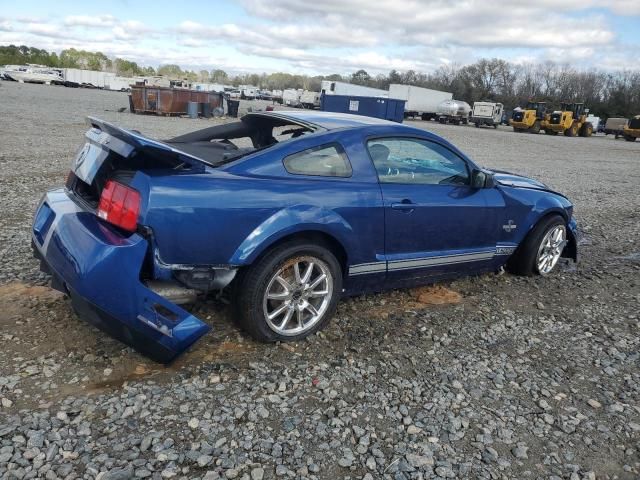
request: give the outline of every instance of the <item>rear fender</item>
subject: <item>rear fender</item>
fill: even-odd
[[[229,263],[235,265],[246,265],[251,263],[270,246],[282,238],[292,234],[313,231],[325,233],[333,237],[342,244],[346,251],[351,251],[351,243],[349,239],[353,237],[352,228],[345,219],[334,211],[318,207],[306,205],[299,205],[278,211],[253,230],[249,236],[244,240],[234,253]]]

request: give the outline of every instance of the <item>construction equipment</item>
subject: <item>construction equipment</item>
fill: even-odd
[[[576,103],[562,102],[559,110],[552,112],[545,128],[545,133],[551,135],[556,135],[563,132],[565,136],[574,137],[578,135],[585,137],[591,136],[593,132],[593,125],[587,121],[587,115],[589,110],[585,108],[584,103]]]
[[[640,115],[637,115],[629,120],[628,124],[623,127],[623,136],[626,141],[634,142],[638,138],[640,138]]]
[[[529,101],[524,109],[514,109],[510,123],[514,130],[514,132],[528,132],[538,134],[542,128],[544,129],[549,116],[546,112],[546,102],[539,102]]]

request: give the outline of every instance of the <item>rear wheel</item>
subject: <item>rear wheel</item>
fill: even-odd
[[[257,340],[265,342],[300,340],[316,332],[325,326],[333,315],[342,289],[342,274],[340,266],[334,255],[323,246],[309,243],[288,243],[274,249],[244,273],[239,283],[236,304],[240,326]]]
[[[474,124],[476,128],[479,128],[480,124],[477,122],[474,123]]]
[[[624,135],[624,139],[627,141],[631,142],[635,142],[636,139],[637,138],[630,135]]]
[[[508,262],[507,267],[511,272],[520,275],[531,275],[535,274],[546,275],[554,270],[566,244],[567,237],[566,224],[563,218],[558,215],[552,215],[541,220],[528,235]]]

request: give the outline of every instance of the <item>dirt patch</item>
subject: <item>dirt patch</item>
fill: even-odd
[[[23,317],[29,313],[31,304],[49,306],[63,299],[64,295],[48,287],[42,286],[31,286],[18,282],[14,282],[0,286],[0,310],[3,314],[0,317],[0,327],[7,326],[14,326],[16,320]]]
[[[382,319],[386,319],[394,315],[400,315],[407,312],[413,312],[425,309],[428,306],[458,304],[462,301],[462,295],[457,292],[443,286],[433,285],[413,289],[406,291],[400,291],[384,294],[384,297],[389,297],[383,303],[367,308],[367,313],[374,318]]]
[[[434,305],[457,304],[462,301],[462,296],[461,294],[443,286],[435,285],[431,286],[428,286],[416,288],[409,291],[410,296],[416,300],[419,304],[426,305]]]

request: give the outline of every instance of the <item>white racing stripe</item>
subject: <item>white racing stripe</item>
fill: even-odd
[[[485,260],[489,260],[493,258],[496,253],[492,251],[490,252],[482,252],[466,254],[441,256],[418,259],[404,260],[389,262],[388,267],[389,271],[401,270],[424,267],[439,266],[478,261]]]
[[[387,262],[373,262],[354,265],[350,266],[349,271],[350,276],[391,271],[398,271],[419,268],[451,265],[463,263],[491,260],[498,255],[509,255],[515,251],[516,246],[512,245],[497,245],[495,250],[460,254],[435,256],[422,258],[399,260]]]

